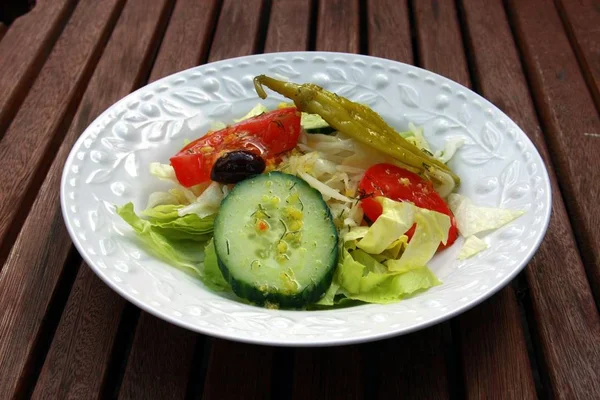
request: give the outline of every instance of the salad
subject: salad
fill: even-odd
[[[262,75],[255,78],[256,91],[263,100],[267,95],[263,85],[293,101],[270,111],[260,103],[230,126],[216,122],[214,129],[186,145],[170,158],[170,164],[150,163],[150,172],[159,179],[173,182],[170,191],[151,193],[146,208],[137,215],[131,202],[117,208],[117,212],[132,228],[147,250],[173,266],[190,271],[212,290],[234,293],[243,301],[270,308],[316,309],[357,303],[391,303],[415,295],[441,283],[427,265],[435,254],[453,245],[459,236],[463,237],[459,258],[468,258],[488,247],[481,235],[500,227],[521,215],[520,211],[476,206],[467,198],[455,192],[461,179],[446,165],[463,143],[457,139],[448,141],[443,150],[433,151],[420,130],[410,123],[408,132],[397,132],[371,109],[311,84],[294,84]]]

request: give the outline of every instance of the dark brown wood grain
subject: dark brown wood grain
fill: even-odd
[[[365,345],[355,345],[351,346],[318,348],[297,348],[295,358],[293,392],[292,399],[299,400],[311,398],[318,399],[331,399],[335,398],[352,400],[365,398],[365,382],[364,377],[367,367],[374,368],[374,365],[366,366],[365,361]]]
[[[494,393],[504,399],[537,399],[536,392],[520,319],[519,311],[514,291],[511,287],[507,287],[487,301],[467,312],[458,318],[458,343],[460,347],[465,385],[466,397],[470,399],[482,399],[489,398],[489,394]]]
[[[596,0],[580,0],[576,1],[568,0],[555,0],[556,5],[561,15],[572,46],[577,56],[588,83],[588,86],[593,96],[598,110],[600,110],[600,3]]]
[[[168,2],[164,1],[148,3],[144,0],[132,0],[127,3],[122,13],[85,92],[81,104],[49,170],[31,210],[0,274],[0,361],[0,392],[9,398],[18,390],[21,377],[27,373],[27,363],[34,356],[33,351],[43,326],[45,316],[63,270],[71,245],[71,241],[65,228],[59,203],[59,185],[63,166],[76,139],[100,112],[138,86],[142,78],[147,76],[150,58],[155,52],[162,23],[167,18]],[[71,356],[65,361],[47,357],[42,373],[51,365],[62,364],[71,365],[72,369],[58,371],[64,375],[62,384],[74,388],[86,384],[95,385],[84,380],[85,375],[70,375],[69,371],[81,369],[89,371],[107,367],[88,366],[101,360],[81,357],[77,354],[51,350],[49,354],[59,358]],[[68,322],[62,319],[57,328],[57,337],[67,336],[69,328]],[[84,331],[76,329],[71,337],[71,344],[86,338],[76,339]],[[94,5],[106,7],[107,2],[99,3],[89,0]],[[98,333],[87,332],[90,341]],[[40,387],[38,393],[45,393],[46,388]],[[102,380],[102,373],[92,378]],[[96,19],[103,12],[98,9]],[[106,295],[118,297],[115,292]],[[70,393],[70,388],[61,390]],[[66,310],[64,315],[69,315],[70,311]]]
[[[441,325],[440,325],[404,336],[366,345],[363,351],[370,361],[369,368],[376,368],[372,374],[374,392],[372,398],[368,392],[366,398],[387,399],[446,399],[450,397],[447,367],[443,336],[443,329],[449,329]]]
[[[356,53],[359,52],[360,41],[359,20],[359,0],[329,0],[319,2],[318,15],[317,19],[318,23],[316,42],[316,50],[323,51],[330,51]]]
[[[149,81],[151,82],[177,72],[197,65],[205,60],[210,44],[210,37],[215,26],[218,8],[216,0],[197,1],[193,0],[178,0],[173,10],[167,30],[162,41],[161,47],[153,66]]]
[[[272,369],[278,367],[273,364],[273,347],[260,346],[227,341],[218,339],[214,339],[211,346],[202,399],[207,400],[236,399],[271,399],[271,383]]]
[[[161,320],[147,313],[142,313],[137,326],[132,348],[127,361],[127,365],[119,393],[119,399],[185,399],[195,347],[199,335]],[[229,361],[235,364],[235,359]]]
[[[61,31],[65,25],[71,11],[78,0],[41,0],[32,11],[14,21],[0,43],[0,114],[0,138],[23,100]]]
[[[264,53],[272,52],[297,51],[307,50],[311,25],[311,0],[276,0],[272,2]]]
[[[461,356],[464,368],[465,391],[469,398],[480,398],[488,393],[495,392],[508,397],[518,399],[532,398],[536,395],[517,303],[512,287],[507,287],[492,300],[484,303],[455,320],[457,344],[460,344]],[[429,70],[446,76],[468,87],[471,83],[456,8],[451,2],[432,2],[418,1],[414,3],[417,22],[417,35],[419,39],[419,50],[422,66]],[[503,365],[502,374],[498,369],[499,364]],[[490,332],[496,333],[490,337]]]
[[[522,2],[510,2],[511,17],[513,21],[536,104],[552,155],[561,187],[591,286],[596,296],[596,301],[600,304],[600,215],[597,208],[600,201],[600,171],[598,159],[600,152],[600,117],[587,87],[557,11],[551,1],[533,0]]]
[[[598,208],[600,197],[600,171],[598,160],[600,149],[600,119],[574,53],[564,30],[558,13],[551,1],[510,2],[511,13],[532,89],[535,94],[534,98],[552,154],[561,187],[590,283],[596,296],[596,302],[600,302],[600,215]],[[552,40],[546,40],[551,34]]]
[[[414,21],[417,31],[418,49],[420,64],[425,68],[447,77],[466,86],[470,86],[470,81],[461,35],[454,3],[449,1],[429,0],[414,0],[413,5]]]
[[[541,131],[516,46],[501,1],[488,2],[484,5],[476,0],[464,0],[465,18],[470,40],[475,68],[482,94],[505,112],[521,127],[534,143],[548,166],[552,189],[552,215],[548,231],[540,248],[525,270],[534,316],[536,335],[533,340],[539,341],[543,360],[548,369],[541,372],[549,375],[551,387],[547,390],[558,398],[599,398],[598,375],[600,368],[600,327],[598,314],[574,239],[546,142],[550,135]],[[539,10],[528,23],[535,25],[534,20],[544,13]],[[553,85],[551,80],[546,85]],[[550,35],[555,38],[557,33]],[[539,92],[533,95],[540,96]]]
[[[0,40],[2,40],[7,29],[6,25],[5,25],[2,23],[0,23]]]
[[[410,32],[410,26],[409,15],[407,5],[407,0],[372,0],[367,3],[368,35],[368,48],[369,54],[374,56],[391,59],[409,64],[413,64],[413,56]]]
[[[72,289],[58,328],[35,387],[33,398],[38,399],[97,398],[105,380],[117,331],[125,303],[123,298],[115,294],[113,290],[100,280],[87,265],[82,264]]]
[[[63,123],[68,119],[86,84],[123,4],[123,0],[111,0],[102,4],[88,0],[78,5],[43,67],[7,131],[0,142],[0,242],[0,264],[12,238],[6,239],[9,233],[14,234],[21,222],[18,217],[22,207],[26,208],[31,199],[25,199],[27,191],[38,185],[44,173],[44,167],[48,165],[48,158],[53,156],[51,149],[55,136],[60,138],[64,133]]]
[[[233,0],[224,0],[219,18],[208,61],[212,62],[224,59],[252,54],[257,51],[259,44],[259,37],[261,16],[264,12],[266,4],[266,0],[248,0],[240,2]]]

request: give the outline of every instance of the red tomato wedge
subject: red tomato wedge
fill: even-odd
[[[209,181],[212,168],[217,159],[227,152],[238,150],[245,150],[262,156],[266,161],[281,153],[292,149],[296,146],[300,132],[300,125],[301,113],[295,108],[285,108],[268,112],[208,134],[188,144],[174,156],[170,160],[178,180],[183,186],[188,187]]]
[[[359,192],[363,198],[361,204],[366,216],[373,222],[382,214],[382,207],[373,197],[383,196],[396,201],[408,201],[419,207],[446,214],[451,218],[451,226],[449,230],[447,243],[444,247],[441,243],[438,250],[451,246],[458,236],[458,232],[453,214],[445,202],[434,189],[432,183],[409,171],[393,165],[384,163],[371,166],[366,172],[359,185]],[[406,233],[410,240],[414,233],[415,225]]]

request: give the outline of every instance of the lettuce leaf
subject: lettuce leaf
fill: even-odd
[[[488,244],[484,241],[476,236],[469,236],[465,241],[459,253],[458,258],[459,260],[463,260],[471,257],[488,248]]]
[[[243,121],[257,116],[267,112],[269,111],[267,107],[260,103],[257,103],[247,114],[242,117],[238,119],[234,119],[235,123]]]
[[[402,235],[410,229],[415,220],[415,214],[419,208],[407,202],[397,202],[384,197],[377,197],[376,200],[382,205],[383,209],[382,213],[367,231],[362,239],[357,243],[358,247],[371,254],[379,254],[387,248]]]
[[[224,197],[223,185],[217,182],[212,182],[195,201],[179,210],[179,215],[182,216],[189,214],[196,214],[200,219],[217,213],[221,202],[225,196]]]
[[[425,209],[418,208],[418,212],[415,213],[416,230],[413,236],[399,259],[392,259],[385,262],[390,271],[402,272],[425,266],[435,254],[439,246],[440,242],[446,244],[449,229],[452,223],[447,215],[437,212]]]
[[[186,240],[206,241],[210,239],[212,235],[214,220],[214,215],[201,218],[194,214],[187,214],[180,217],[178,211],[183,207],[179,205],[160,205],[153,208],[144,210],[142,214],[147,217],[149,222],[161,233],[171,239],[180,240],[188,239]]]
[[[412,269],[425,266],[434,255],[440,243],[446,243],[448,233],[451,223],[450,218],[445,214],[417,207],[408,202],[398,202],[382,197],[374,199],[381,204],[383,209],[381,214],[372,226],[365,231],[364,228],[351,230],[346,236],[355,239],[362,235],[362,239],[358,240],[357,247],[373,255],[380,255],[384,257],[375,257],[380,260],[388,258],[384,263],[390,271],[405,272]],[[407,246],[406,239],[401,238],[411,227],[416,222],[416,231]],[[383,254],[386,250],[388,254]]]
[[[336,272],[335,280],[340,286],[340,290],[347,298],[366,302],[383,304],[397,301],[420,292],[441,283],[427,267],[423,266],[404,272],[376,272],[380,267],[375,259],[369,260],[365,255],[370,257],[366,252],[359,253],[361,261],[366,261],[367,265],[358,261],[353,257],[356,250],[351,253],[345,247],[342,251],[342,259]]]
[[[202,227],[202,233],[191,234],[182,230],[175,235],[176,229],[174,224],[170,224],[175,220],[170,220],[174,212],[164,212],[165,216],[158,218],[159,212],[148,220],[140,218],[134,211],[134,207],[132,203],[128,203],[123,206],[116,209],[118,215],[130,225],[134,230],[138,239],[142,241],[146,249],[162,260],[176,267],[190,270],[202,276],[200,267],[204,257],[201,250],[201,242],[198,238],[202,235],[212,230],[212,221],[209,229],[208,225]],[[161,219],[168,222],[159,223]]]
[[[469,198],[459,194],[451,194],[448,198],[448,204],[455,217],[458,230],[466,238],[475,234],[496,229],[501,227],[522,215],[524,211],[496,208],[492,208],[475,206]]]
[[[339,284],[337,284],[334,280],[322,298],[316,303],[315,302],[316,305],[325,306],[332,306],[336,303],[335,300],[336,294],[338,293],[339,289]]]
[[[229,285],[224,279],[218,266],[217,258],[212,239],[214,216],[200,218],[195,214],[190,214],[180,217],[177,211],[183,206],[179,205],[163,205],[145,210],[141,213],[148,219],[141,219],[134,211],[133,203],[129,203],[117,208],[117,212],[134,230],[138,239],[142,241],[147,250],[170,265],[194,272],[209,289],[222,292],[231,290]]]
[[[201,275],[201,279],[206,286],[210,289],[221,292],[226,291],[231,291],[230,285],[228,283],[224,278],[218,266],[218,261],[214,244],[212,238],[208,243],[205,249],[205,255],[203,269],[203,274]]]

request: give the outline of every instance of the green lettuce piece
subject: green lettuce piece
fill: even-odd
[[[471,257],[488,248],[488,244],[483,240],[475,236],[469,236],[465,241],[459,253],[458,258],[459,260],[463,260]]]
[[[386,261],[385,265],[389,268],[390,271],[403,272],[426,266],[427,262],[435,255],[440,243],[446,243],[451,222],[447,215],[433,211],[419,208],[415,215],[416,228],[413,236],[399,259],[393,259]]]
[[[362,239],[357,243],[358,247],[371,254],[378,254],[382,252],[407,231],[408,231],[415,221],[415,213],[420,209],[408,202],[399,202],[383,197],[377,197],[375,200],[381,204],[383,209],[381,214],[368,230]]]
[[[335,303],[335,299],[336,295],[338,292],[339,288],[339,284],[337,284],[334,280],[322,298],[316,303],[317,305],[326,306],[333,306]]]
[[[201,275],[201,279],[208,288],[217,291],[230,291],[231,289],[228,283],[224,278],[219,268],[215,247],[212,238],[208,243],[205,249],[205,254],[203,270],[203,274]]]
[[[382,255],[375,258],[381,262],[385,259],[384,265],[391,271],[402,272],[425,266],[434,255],[440,243],[446,243],[448,233],[451,223],[450,218],[445,214],[417,207],[408,202],[399,202],[378,196],[375,200],[382,204],[382,213],[365,233],[364,229],[351,231],[345,236],[355,238],[363,234],[363,238],[357,241],[357,247],[372,255]],[[405,248],[400,239],[411,227],[416,222],[416,230],[411,240]],[[399,258],[389,256],[396,245],[395,256],[399,254],[401,249],[404,250]]]
[[[235,123],[243,121],[257,116],[267,112],[269,111],[267,107],[260,103],[259,103],[251,109],[247,114],[242,117],[238,119],[234,119]]]
[[[448,203],[450,208],[454,214],[458,230],[465,238],[480,233],[497,229],[507,224],[517,218],[523,215],[523,211],[507,209],[484,207],[475,206],[468,197],[458,194],[451,194],[448,198]]]
[[[352,251],[352,256],[355,261],[365,266],[366,267],[366,271],[370,272],[381,273],[385,273],[389,270],[373,255],[371,255],[360,249],[356,249]]]
[[[197,236],[187,234],[170,235],[176,230],[172,227],[168,228],[163,228],[148,220],[142,219],[136,214],[132,203],[128,203],[123,206],[116,209],[118,215],[134,229],[139,240],[143,242],[145,248],[159,258],[168,263],[176,267],[190,270],[202,276],[201,266],[203,258],[201,242],[196,240]],[[194,236],[194,240],[188,238]],[[187,237],[185,240],[180,237]]]
[[[354,250],[351,254],[345,247],[342,252],[342,259],[336,271],[335,281],[340,285],[340,292],[350,299],[383,304],[397,301],[418,293],[441,283],[431,271],[424,265],[405,272],[386,272],[382,273],[375,270],[377,264],[365,265],[353,258]]]
[[[215,215],[212,215],[202,218],[195,214],[187,214],[180,217],[177,211],[184,206],[178,205],[160,205],[153,208],[144,210],[142,213],[157,231],[170,238],[176,240],[181,240],[185,239],[199,241],[208,241],[212,236]]]

